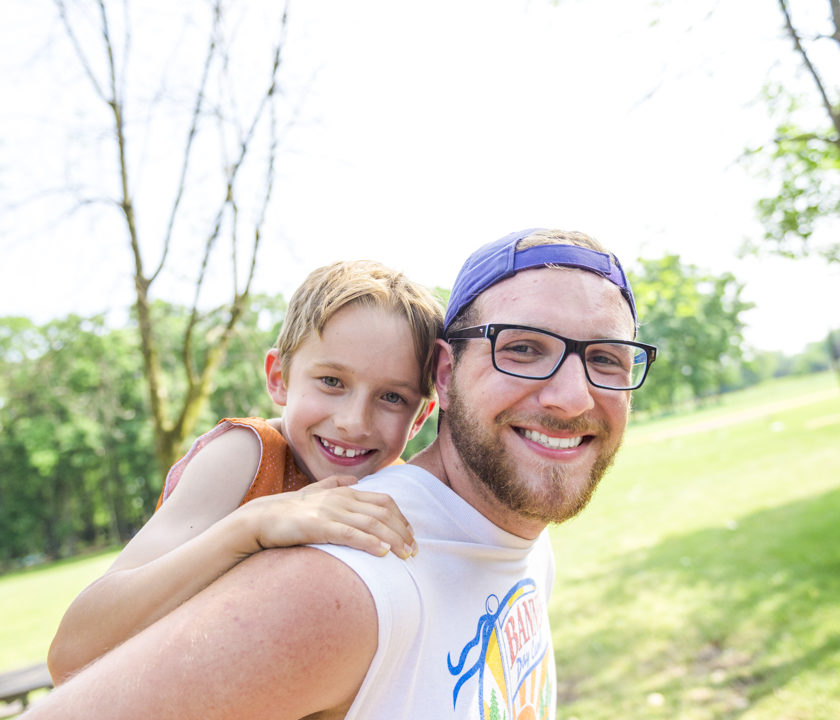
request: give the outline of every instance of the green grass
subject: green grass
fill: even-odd
[[[112,562],[116,553],[112,552],[57,563],[6,574],[0,577],[0,617],[4,618],[0,624],[0,672],[35,663],[45,661],[49,645],[65,609],[80,591],[105,571]]]
[[[840,718],[840,391],[835,377],[826,374],[769,383],[725,397],[721,402],[692,413],[632,424],[618,460],[582,515],[552,530],[558,570],[551,610],[558,671],[558,720],[600,720],[662,718],[673,720],[823,720]],[[73,597],[112,562],[113,553],[0,576],[0,671],[42,660],[61,615]]]
[[[835,377],[824,375],[772,383],[730,397],[718,406],[685,416],[633,425],[615,467],[604,480],[589,508],[577,518],[553,530],[558,572],[551,610],[558,669],[559,718],[587,720],[630,718],[781,720],[826,720],[840,717],[840,394]]]

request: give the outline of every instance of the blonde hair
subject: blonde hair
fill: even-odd
[[[599,241],[582,232],[544,229],[535,231],[519,241],[516,246],[516,252],[537,246],[561,244],[574,245],[584,247],[599,252],[612,255]]]
[[[283,373],[287,378],[292,357],[303,342],[314,332],[320,336],[326,324],[336,312],[351,304],[391,311],[405,318],[409,325],[420,373],[420,389],[424,399],[432,397],[434,390],[432,366],[435,341],[442,334],[443,316],[441,303],[423,286],[411,281],[404,275],[377,262],[363,261],[340,261],[317,269],[311,273],[292,295],[276,345]]]

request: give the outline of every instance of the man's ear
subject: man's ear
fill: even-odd
[[[425,401],[413,423],[408,436],[409,440],[413,438],[419,431],[434,409],[437,404],[436,400],[432,399]]]
[[[288,389],[284,379],[281,367],[282,364],[279,357],[279,352],[276,348],[272,348],[266,353],[265,364],[266,386],[269,395],[276,404],[282,406],[286,405],[288,393]]]
[[[454,360],[453,351],[451,345],[444,340],[438,339],[436,342],[434,368],[435,376],[435,384],[439,401],[439,409],[445,411],[449,404],[448,393],[451,382],[454,365]]]

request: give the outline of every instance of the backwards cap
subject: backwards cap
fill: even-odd
[[[448,330],[450,325],[460,311],[491,286],[523,270],[551,266],[561,266],[585,270],[600,275],[617,286],[629,304],[635,326],[638,322],[632,290],[618,259],[611,255],[576,245],[560,244],[539,245],[516,252],[516,247],[519,241],[543,229],[533,228],[512,233],[494,242],[485,245],[472,254],[463,265],[457,277],[450,296],[445,316],[444,331]]]

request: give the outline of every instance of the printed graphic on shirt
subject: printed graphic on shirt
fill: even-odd
[[[553,653],[549,651],[551,639],[545,607],[533,579],[524,579],[515,585],[500,602],[496,595],[489,595],[485,603],[485,614],[480,617],[475,636],[461,650],[457,663],[453,663],[452,654],[447,658],[450,673],[458,678],[453,691],[453,708],[460,703],[477,702],[480,720],[542,720],[553,717],[554,691]]]

